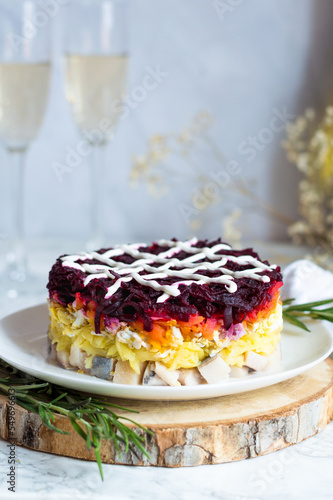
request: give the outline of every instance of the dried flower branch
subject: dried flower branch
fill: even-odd
[[[178,133],[174,133],[163,135],[155,135],[149,140],[147,152],[143,155],[135,156],[130,178],[132,186],[136,187],[139,182],[146,183],[149,194],[155,197],[161,197],[167,195],[175,186],[186,190],[190,206],[196,214],[190,222],[190,226],[193,231],[198,230],[203,223],[204,216],[209,212],[209,218],[204,223],[223,217],[222,226],[229,236],[223,235],[231,242],[240,242],[241,230],[236,225],[245,200],[249,202],[246,211],[258,209],[262,212],[284,224],[288,225],[293,221],[259,198],[249,187],[250,179],[245,180],[238,177],[230,180],[225,189],[219,188],[220,192],[215,196],[209,195],[209,188],[212,184],[212,178],[218,166],[219,172],[224,171],[228,162],[224,155],[212,137],[211,130],[214,124],[214,117],[207,111],[201,111],[192,118],[189,124]],[[205,201],[198,204],[198,198]]]
[[[332,255],[333,239],[333,199],[332,195],[333,189],[333,107],[326,107],[324,116],[319,123],[315,121],[316,115],[313,110],[308,110],[293,123],[287,124],[287,138],[283,144],[289,160],[296,165],[299,170],[304,176],[299,185],[300,211],[303,219],[290,226],[290,232],[295,242],[324,246]]]

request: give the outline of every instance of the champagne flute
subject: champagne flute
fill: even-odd
[[[14,297],[24,289],[23,283],[29,285],[27,278],[26,256],[24,241],[23,207],[24,191],[24,167],[28,148],[36,136],[41,124],[46,104],[49,82],[50,71],[49,52],[49,26],[38,27],[38,13],[40,9],[39,1],[33,0],[0,0],[0,139],[8,154],[12,190],[11,195],[12,208],[11,213],[11,220],[10,251],[7,256],[8,263],[3,281],[8,297]]]
[[[113,131],[121,112],[120,102],[125,89],[128,56],[127,49],[127,2],[123,0],[72,0],[66,13],[66,97],[71,106],[75,122],[80,132],[91,148],[89,156],[91,197],[90,208],[90,240],[87,245],[90,249],[100,247],[103,241],[103,199],[106,195],[104,190],[105,176],[106,146],[113,137]]]

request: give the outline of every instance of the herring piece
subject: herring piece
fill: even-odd
[[[64,351],[57,351],[57,359],[58,361],[64,368],[69,369],[73,368],[69,362],[69,356],[70,356],[68,352],[63,350]]]
[[[113,382],[115,383],[131,385],[140,385],[142,380],[143,373],[146,365],[145,363],[140,363],[140,372],[138,375],[131,367],[129,361],[117,361],[114,372]]]
[[[258,354],[252,351],[248,351],[244,356],[244,359],[245,365],[255,371],[263,371],[265,368],[268,362],[268,358],[264,356]]]
[[[276,347],[276,349],[271,355],[267,357],[268,361],[266,367],[265,366],[265,371],[276,371],[280,369],[281,367],[281,349],[280,342]]]
[[[249,371],[247,367],[242,367],[232,366],[231,369],[230,373],[230,377],[237,378],[241,378],[247,375],[248,375]]]
[[[154,369],[155,369],[155,363],[148,363],[143,375],[142,384],[142,385],[159,386],[167,386],[167,385],[156,373]]]
[[[108,358],[100,356],[94,356],[92,360],[91,375],[95,376],[102,379],[108,380],[112,380],[115,367],[116,361],[115,359]]]
[[[53,344],[50,339],[49,337],[48,339],[48,356],[51,361],[56,361],[57,359],[57,355],[56,344]]]
[[[81,348],[74,344],[71,345],[71,346],[69,358],[69,363],[74,367],[76,367],[82,370],[85,370],[85,366],[84,362],[87,357],[87,355]]]
[[[187,369],[180,369],[180,373],[178,379],[182,386],[183,385],[189,386],[192,385],[198,385],[202,384],[206,382],[205,380],[200,373],[197,368],[191,368]]]
[[[230,369],[229,365],[217,354],[215,356],[207,359],[202,362],[198,367],[198,369],[203,378],[209,383],[217,383],[229,377]]]
[[[168,368],[160,362],[156,362],[155,365],[155,372],[167,385],[174,386],[178,386],[181,384],[178,380],[179,374],[179,370],[172,371],[168,370]]]

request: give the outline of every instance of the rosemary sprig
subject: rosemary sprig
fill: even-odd
[[[318,320],[326,320],[333,323],[333,299],[311,302],[298,305],[291,305],[295,299],[288,299],[283,302],[283,316],[284,320],[306,331],[310,331],[306,324],[301,320],[304,318],[310,318]],[[332,307],[324,308],[321,306],[329,305],[327,304],[332,304]]]
[[[137,434],[133,429],[126,425],[123,421],[131,422],[137,427],[152,435],[154,433],[131,419],[124,416],[119,416],[110,409],[112,408],[137,413],[137,411],[114,404],[101,397],[89,397],[85,394],[75,390],[69,390],[57,385],[48,382],[44,382],[17,369],[0,359],[0,394],[7,395],[10,388],[15,390],[16,404],[34,413],[39,415],[44,425],[53,431],[63,434],[71,434],[62,430],[54,425],[56,415],[63,415],[68,418],[75,432],[84,439],[88,450],[93,448],[101,476],[103,480],[102,462],[100,454],[100,448],[102,440],[112,440],[119,456],[121,452],[120,443],[125,445],[125,454],[130,450],[135,453],[138,448],[149,460],[149,455],[144,446],[144,437]]]

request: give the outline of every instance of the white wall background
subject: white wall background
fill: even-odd
[[[258,196],[272,204],[276,209],[292,218],[297,217],[297,189],[298,175],[294,167],[289,165],[280,146],[284,132],[276,133],[272,141],[251,162],[237,151],[240,143],[269,125],[274,108],[282,110],[285,106],[289,113],[299,113],[309,106],[321,107],[331,100],[333,89],[333,4],[331,0],[242,0],[221,18],[217,13],[212,0],[133,0],[131,16],[131,55],[128,90],[141,83],[146,72],[145,67],[159,65],[170,76],[118,125],[115,141],[109,147],[108,169],[105,184],[107,189],[105,226],[110,241],[150,240],[161,237],[188,237],[192,231],[179,212],[179,204],[190,199],[192,186],[181,185],[166,197],[158,199],[150,197],[145,186],[135,189],[129,188],[129,175],[133,155],[145,152],[148,138],[153,134],[181,130],[198,111],[205,109],[214,114],[216,121],[211,135],[227,159],[237,159],[242,167],[242,179],[256,179],[252,186]],[[79,138],[64,96],[61,51],[61,15],[54,19],[53,77],[46,116],[38,138],[29,151],[26,174],[25,224],[28,237],[82,237],[87,229],[89,184],[87,167],[83,164],[59,183],[51,166],[54,161],[64,161],[67,146],[76,147]],[[245,209],[243,224],[245,234],[266,239],[286,239],[286,227],[266,217],[262,212]],[[0,233],[7,234],[10,230],[8,211],[8,167],[6,154],[3,150],[0,157],[1,173],[0,192],[1,198]],[[198,233],[209,238],[221,235],[221,219],[232,207],[223,203],[223,196]],[[210,156],[197,159],[208,173],[217,169]],[[225,5],[236,5],[236,0],[224,0]],[[241,202],[235,197],[234,208]]]

